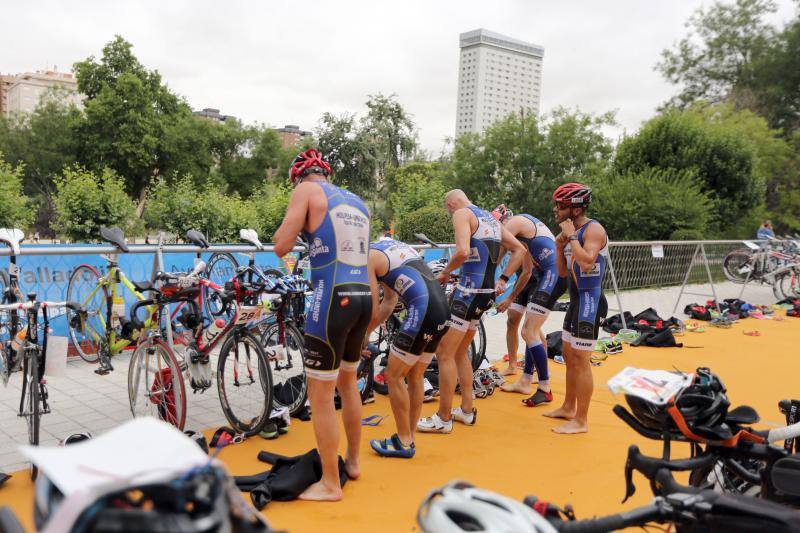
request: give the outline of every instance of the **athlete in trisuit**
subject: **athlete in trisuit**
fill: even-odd
[[[607,314],[607,302],[602,290],[608,255],[608,240],[606,231],[599,222],[587,218],[586,212],[591,200],[591,188],[579,183],[568,183],[557,188],[553,195],[555,219],[562,231],[556,238],[557,260],[559,274],[568,276],[570,300],[564,323],[562,335],[563,354],[566,365],[566,394],[562,406],[544,416],[565,419],[569,421],[552,429],[557,433],[580,433],[588,431],[588,411],[593,389],[590,359],[598,335],[600,322]]]
[[[417,426],[418,432],[451,433],[454,419],[467,425],[475,425],[477,411],[473,407],[472,389],[473,373],[471,362],[467,356],[467,350],[476,332],[477,324],[483,312],[491,307],[496,295],[505,292],[507,280],[521,266],[525,253],[524,247],[488,212],[473,205],[463,191],[456,189],[448,192],[445,198],[445,206],[452,217],[456,247],[452,257],[437,278],[441,284],[447,283],[451,273],[460,268],[460,277],[452,298],[450,309],[450,327],[441,342],[437,353],[440,395],[438,411],[431,416],[421,419]],[[507,268],[495,283],[495,270],[502,246],[512,253]],[[457,408],[452,408],[457,380],[461,390],[461,405]]]
[[[505,391],[530,395],[534,369],[538,378],[538,387],[535,393],[523,401],[525,405],[532,407],[552,402],[553,397],[550,388],[546,338],[541,328],[557,300],[566,291],[566,277],[559,276],[556,260],[556,251],[555,238],[547,226],[538,219],[526,214],[514,215],[503,203],[492,211],[492,215],[500,221],[508,231],[524,244],[528,252],[525,257],[525,263],[534,266],[537,272],[532,282],[526,283],[524,272],[517,282],[511,295],[496,306],[498,311],[519,314],[526,313],[521,334],[526,344],[524,371],[520,379],[514,383],[506,382],[500,388]]]
[[[406,244],[389,238],[384,238],[371,245],[368,268],[373,297],[373,311],[368,333],[387,320],[394,310],[399,298],[405,309],[405,319],[390,348],[386,373],[390,402],[396,425],[397,432],[389,438],[371,440],[370,445],[375,452],[382,456],[412,458],[416,451],[414,439],[424,397],[424,373],[447,329],[449,309],[444,291],[423,259],[415,250]],[[383,301],[378,303],[378,283],[383,290]]]
[[[342,498],[338,465],[339,426],[334,407],[334,391],[338,387],[347,442],[345,466],[347,476],[352,479],[360,477],[359,450],[361,431],[361,401],[355,378],[361,355],[362,344],[371,315],[372,305],[367,266],[369,242],[369,212],[360,197],[329,183],[331,168],[318,151],[311,149],[297,155],[290,169],[290,179],[295,186],[282,224],[274,236],[276,256],[282,257],[294,248],[297,235],[302,232],[308,242],[312,284],[314,289],[313,301],[306,318],[305,335],[305,362],[314,431],[322,464],[322,478],[300,495],[303,500],[337,501]]]

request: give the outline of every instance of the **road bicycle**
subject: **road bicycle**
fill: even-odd
[[[778,300],[800,295],[800,245],[797,240],[788,237],[779,239],[771,238],[761,247],[756,249],[746,248],[739,248],[728,253],[723,260],[723,272],[727,279],[735,283],[744,283],[752,281],[768,284],[772,286],[774,295]]]
[[[133,416],[154,415],[182,429],[186,418],[186,397],[181,364],[169,343],[164,341],[161,323],[170,313],[170,306],[181,303],[184,307],[178,320],[189,333],[184,352],[185,364],[189,366],[193,390],[204,390],[212,385],[210,369],[213,351],[218,347],[216,381],[221,407],[231,427],[238,433],[250,436],[258,433],[269,418],[273,403],[273,383],[269,360],[257,337],[250,330],[249,323],[258,319],[263,309],[257,302],[263,288],[254,284],[247,284],[236,278],[222,287],[198,275],[205,265],[201,262],[189,274],[157,273],[154,284],[144,288],[154,296],[134,303],[130,311],[130,322],[133,330],[139,332],[137,346],[129,362],[128,393]],[[201,307],[204,289],[212,291],[220,306],[219,316],[205,328]],[[150,325],[138,318],[138,311],[151,306],[155,308]]]
[[[80,264],[70,275],[66,296],[67,300],[78,302],[89,313],[85,329],[81,332],[69,327],[69,336],[78,355],[84,360],[90,363],[100,363],[95,373],[103,376],[114,369],[110,359],[130,346],[135,342],[133,329],[126,316],[125,307],[124,289],[139,301],[145,300],[144,293],[150,282],[131,281],[119,267],[118,253],[102,254],[107,263],[106,271],[103,275],[91,264]],[[121,229],[101,227],[100,233],[103,240],[112,244],[121,252],[128,253],[129,249]],[[154,310],[150,307],[145,325],[149,326],[150,315]]]
[[[0,304],[0,314],[11,315],[7,320],[3,320],[4,326],[8,325],[14,315],[20,312],[24,313],[26,323],[16,332],[13,326],[9,329],[15,333],[11,340],[0,343],[0,358],[2,371],[0,375],[5,386],[12,371],[22,370],[22,384],[18,416],[26,418],[29,445],[39,445],[41,416],[50,412],[49,397],[44,372],[47,358],[48,338],[50,327],[50,319],[49,310],[67,308],[73,311],[74,315],[72,327],[79,329],[85,321],[86,312],[73,302],[59,302],[37,301],[35,292],[26,296],[28,301]],[[31,465],[31,478],[35,480],[37,475],[37,467]],[[44,321],[40,324],[39,319],[40,311]]]

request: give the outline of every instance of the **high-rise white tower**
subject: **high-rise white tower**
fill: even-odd
[[[467,132],[480,132],[497,120],[501,119],[511,113],[528,112],[539,113],[541,90],[542,62],[544,53],[544,47],[504,36],[482,29],[460,34],[460,58],[455,137]]]

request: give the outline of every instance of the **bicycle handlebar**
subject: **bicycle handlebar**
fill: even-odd
[[[27,310],[35,308],[65,308],[65,307],[77,312],[83,311],[82,307],[77,303],[73,301],[36,301],[32,301],[9,304],[4,304],[0,305],[0,312],[4,312],[22,310]]]

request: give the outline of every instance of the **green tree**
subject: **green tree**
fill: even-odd
[[[577,111],[558,109],[539,122],[533,114],[512,114],[491,126],[482,134],[473,133],[461,135],[456,141],[453,155],[451,184],[463,189],[476,204],[491,207],[500,202],[508,204],[512,209],[540,215],[549,211],[549,200],[552,190],[567,179],[579,179],[600,172],[606,165],[613,150],[610,142],[602,133],[602,127],[613,123],[613,114],[595,116]]]
[[[55,211],[56,217],[54,227],[58,233],[74,241],[92,242],[98,240],[100,226],[118,226],[125,230],[131,228],[135,220],[135,204],[125,192],[124,181],[108,168],[97,175],[79,166],[74,166],[64,170],[63,175],[56,179]]]
[[[395,220],[401,220],[409,213],[427,206],[434,206],[441,207],[447,190],[444,184],[445,174],[444,164],[435,162],[431,163],[414,162],[397,169],[392,173],[391,184],[387,207]]]
[[[235,192],[243,196],[251,194],[259,188],[268,177],[270,169],[277,169],[281,161],[282,149],[280,138],[274,130],[261,126],[242,127],[234,124],[230,127],[232,131],[231,136],[238,142],[228,145],[230,149],[221,155],[218,172],[224,179],[229,192]]]
[[[671,110],[649,121],[636,135],[626,138],[619,144],[613,166],[616,173],[621,175],[640,173],[650,168],[689,173],[696,177],[703,191],[709,195],[714,202],[716,230],[726,233],[731,222],[740,219],[763,202],[765,189],[764,176],[760,175],[757,168],[754,148],[745,141],[740,134],[718,122],[711,122],[699,112]]]
[[[669,103],[684,108],[699,100],[714,102],[730,100],[736,103],[738,107],[746,107],[752,104],[751,89],[754,85],[754,64],[764,56],[774,36],[775,29],[765,21],[765,16],[775,12],[778,8],[773,0],[736,0],[731,4],[716,2],[711,7],[698,9],[686,24],[690,29],[689,35],[677,43],[674,49],[662,51],[662,61],[655,67],[668,81],[682,86],[681,92]]]
[[[451,218],[443,207],[431,206],[427,206],[409,213],[398,221],[396,230],[398,239],[408,242],[416,242],[415,233],[423,233],[434,242],[451,243],[454,238]]]
[[[699,239],[708,238],[707,229],[709,222],[712,203],[696,181],[691,172],[647,168],[639,172],[630,172],[620,175],[613,174],[594,180],[593,202],[590,215],[602,222],[612,240],[646,240]]]
[[[0,227],[9,228],[19,228],[25,230],[33,222],[34,216],[30,200],[23,192],[22,184],[24,172],[24,168],[22,164],[15,167],[3,160],[3,153],[0,151],[0,204],[3,208],[0,212]]]
[[[376,187],[377,158],[374,140],[364,132],[354,115],[345,114],[338,117],[326,112],[320,120],[320,125],[317,129],[318,148],[324,155],[331,165],[333,172],[333,182],[363,197],[371,196]]]
[[[275,232],[282,222],[288,205],[292,189],[288,183],[284,182],[279,185],[265,184],[257,190],[249,200],[251,208],[256,215],[255,223],[252,228],[257,230],[263,242],[270,242]]]
[[[155,176],[169,173],[170,168],[181,168],[181,164],[175,161],[178,154],[191,155],[191,150],[177,150],[165,145],[165,139],[175,138],[164,134],[174,120],[186,120],[191,111],[187,104],[164,85],[159,72],[147,70],[132,53],[132,45],[118,36],[103,48],[102,58],[98,61],[91,57],[74,65],[80,92],[86,96],[85,105],[86,120],[80,126],[81,160],[89,169],[99,170],[106,167],[111,168],[124,179],[127,190],[142,203],[147,186]]]

